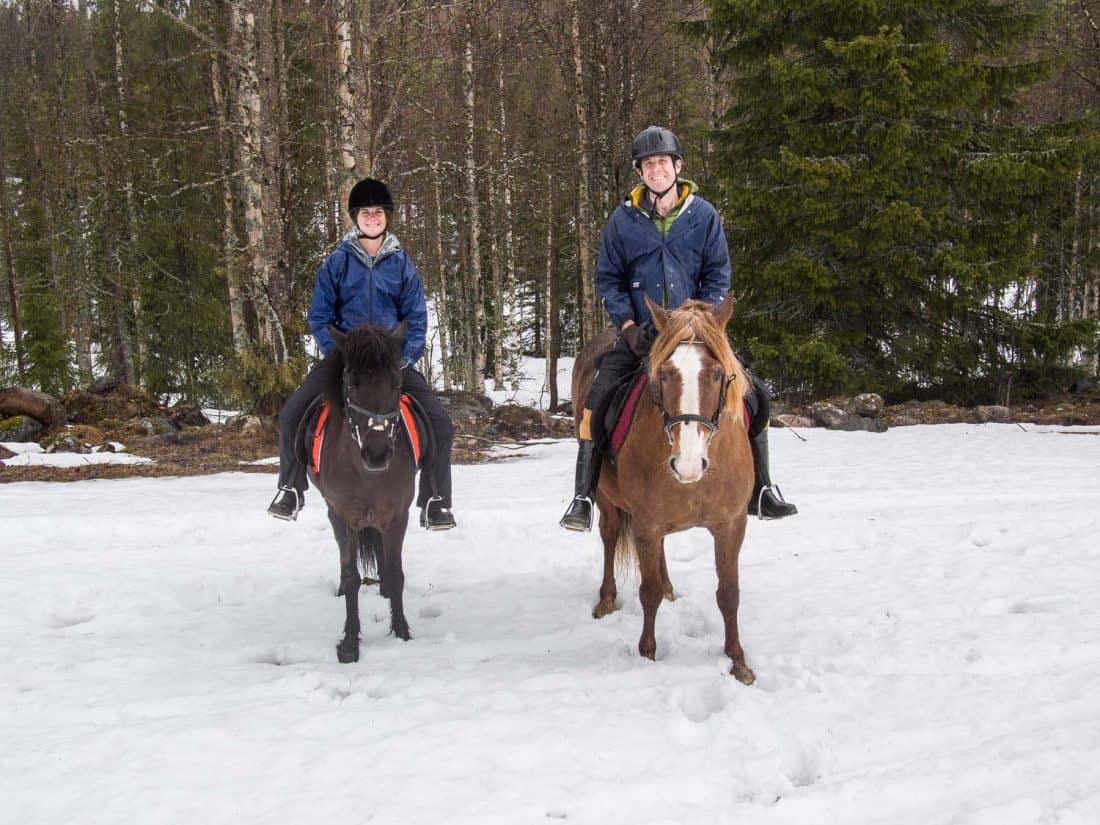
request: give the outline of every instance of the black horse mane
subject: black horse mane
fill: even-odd
[[[377,327],[363,325],[349,331],[343,345],[335,347],[322,363],[326,399],[336,408],[342,409],[344,404],[344,391],[343,378],[345,369],[365,375],[378,372],[396,372],[399,367],[401,352],[401,343],[389,334],[387,330]]]

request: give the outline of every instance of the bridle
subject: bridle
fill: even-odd
[[[388,441],[392,443],[396,439],[397,429],[397,422],[400,416],[400,406],[389,412],[377,412],[362,407],[352,402],[347,390],[347,374],[345,370],[344,391],[344,409],[345,419],[359,449],[363,449],[363,436],[358,422],[353,413],[366,417],[366,430],[383,433]]]
[[[663,427],[670,445],[674,442],[672,427],[678,424],[697,423],[708,431],[707,440],[708,445],[718,430],[722,411],[724,407],[728,389],[735,376],[723,375],[720,387],[718,401],[714,414],[710,418],[696,414],[682,414],[671,417],[664,406],[661,388],[659,382],[653,382],[652,392],[654,401],[661,412]],[[685,344],[706,346],[704,341],[693,338],[680,341],[677,346]]]

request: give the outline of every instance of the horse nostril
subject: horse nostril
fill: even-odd
[[[675,456],[670,457],[668,462],[670,469],[674,475],[679,476],[676,466],[676,460]]]
[[[709,465],[709,460],[705,457],[701,459],[702,470],[705,472],[707,469]]]

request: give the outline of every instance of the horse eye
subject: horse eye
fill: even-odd
[[[711,376],[714,381],[720,381],[722,378],[722,372],[721,368],[717,367],[711,371]]]

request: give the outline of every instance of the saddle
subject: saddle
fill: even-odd
[[[299,424],[295,440],[296,450],[296,458],[314,474],[320,473],[320,462],[324,436],[324,429],[330,410],[329,402],[322,396],[318,396],[311,403]],[[402,429],[411,449],[416,467],[420,466],[428,451],[424,447],[433,443],[432,436],[428,419],[414,399],[404,392],[401,397],[400,406]]]
[[[600,404],[593,419],[601,424],[598,432],[594,433],[600,449],[613,463],[625,440],[634,416],[641,394],[648,382],[645,365],[640,365],[637,369],[626,375],[617,383],[605,402]]]

